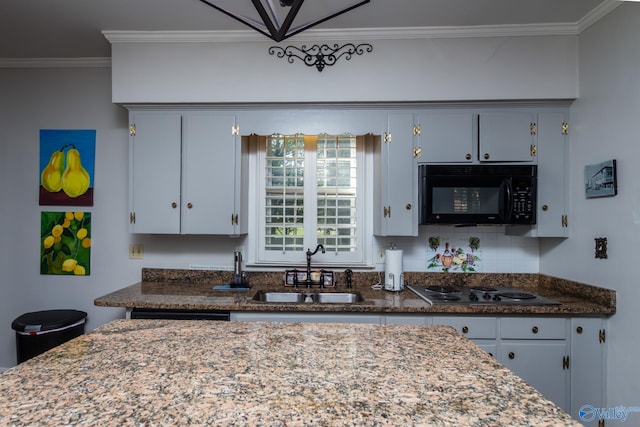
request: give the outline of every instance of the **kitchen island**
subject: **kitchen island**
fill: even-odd
[[[0,425],[114,425],[309,426],[398,426],[402,425],[455,426],[511,425],[516,426],[580,426],[563,411],[452,328],[444,326],[270,323],[250,323],[160,320],[116,320],[0,374]]]

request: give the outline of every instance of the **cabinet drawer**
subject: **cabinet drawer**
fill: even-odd
[[[501,318],[501,337],[505,339],[566,339],[566,331],[567,319],[561,318]]]
[[[433,318],[433,325],[446,325],[454,327],[459,332],[465,336],[472,339],[480,338],[481,339],[495,339],[497,335],[496,330],[497,321],[495,318],[479,317],[457,317],[437,316]]]
[[[384,318],[384,323],[390,325],[430,325],[432,320],[428,316],[422,315],[398,314],[387,314]]]

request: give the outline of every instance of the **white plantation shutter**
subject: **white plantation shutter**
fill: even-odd
[[[333,137],[325,135],[318,138],[317,149],[316,169],[317,177],[317,241],[324,246],[326,251],[345,252],[351,252],[357,250],[357,213],[356,209],[357,193],[357,172],[356,138],[352,136],[343,136]]]
[[[264,170],[263,214],[259,225],[260,241],[264,244],[258,251],[258,262],[296,264],[305,261],[305,251],[322,243],[327,253],[314,255],[314,262],[322,265],[363,263],[363,235],[362,196],[358,193],[364,193],[362,180],[358,176],[364,169],[364,149],[361,138],[350,135],[299,135],[273,135],[261,138],[259,143]]]

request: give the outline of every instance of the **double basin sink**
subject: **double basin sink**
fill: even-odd
[[[253,298],[254,301],[273,303],[309,303],[332,304],[351,304],[363,301],[361,294],[357,292],[320,292],[310,291],[288,292],[266,291],[259,291]]]

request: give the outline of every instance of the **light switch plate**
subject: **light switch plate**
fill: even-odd
[[[144,245],[142,244],[130,244],[129,247],[129,258],[132,259],[143,259],[144,257]]]

